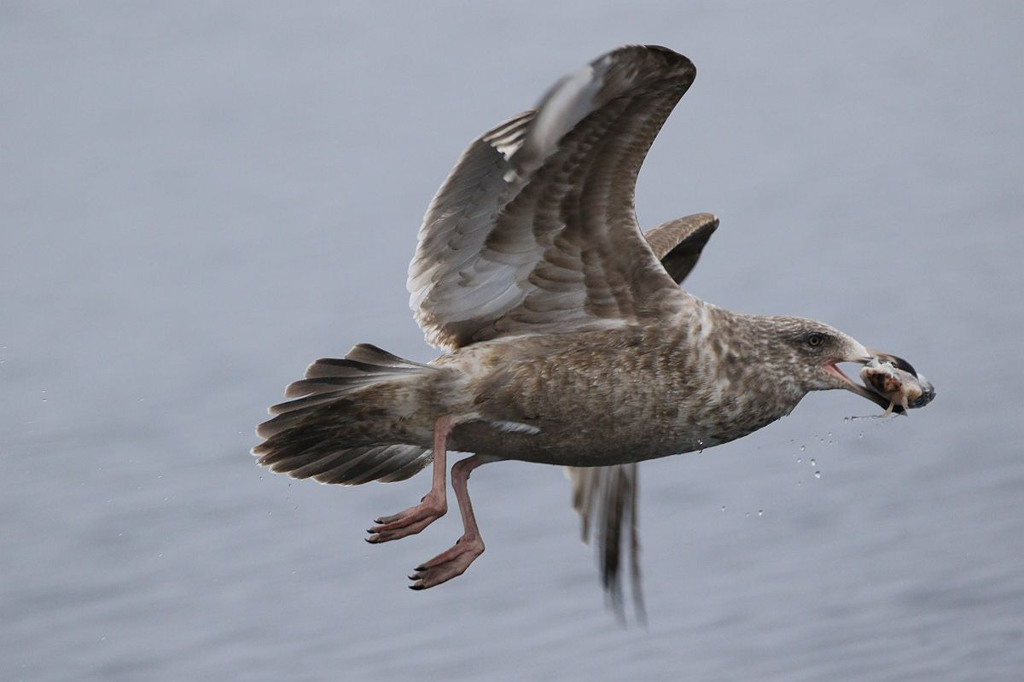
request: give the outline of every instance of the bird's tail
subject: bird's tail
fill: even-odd
[[[372,481],[391,482],[410,478],[433,460],[433,450],[401,442],[401,430],[394,427],[403,421],[403,396],[408,396],[407,382],[421,380],[438,369],[432,366],[405,360],[369,344],[358,344],[342,359],[320,359],[309,366],[303,379],[289,384],[284,395],[295,399],[270,407],[269,412],[275,417],[257,426],[257,434],[266,440],[252,449],[261,465],[296,478],[313,478],[321,482],[354,485]]]

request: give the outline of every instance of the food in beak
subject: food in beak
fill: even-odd
[[[885,414],[893,412],[897,407],[901,407],[904,412],[909,409],[922,407],[928,404],[935,396],[934,386],[923,376],[902,368],[887,360],[883,361],[876,358],[868,362],[860,371],[860,377],[868,388],[890,402]]]

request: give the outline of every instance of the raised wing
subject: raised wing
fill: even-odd
[[[664,318],[682,309],[690,301],[663,268],[639,230],[634,213],[635,178],[649,148],[671,110],[692,83],[696,72],[690,60],[664,47],[627,46],[608,53],[581,70],[557,82],[534,111],[525,112],[488,132],[468,148],[431,203],[420,231],[418,248],[409,270],[408,287],[415,316],[431,344],[454,348],[504,335],[533,331],[592,328]]]

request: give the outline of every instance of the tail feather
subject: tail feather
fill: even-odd
[[[335,391],[325,394],[316,394],[307,396],[271,406],[267,411],[272,415],[278,415],[320,406],[337,400],[344,392]]]
[[[417,448],[419,450],[418,454],[410,454],[403,465],[384,475],[380,476],[377,480],[382,483],[402,481],[408,479],[433,462],[433,457],[434,453],[433,449],[421,450]],[[414,446],[404,446],[407,447],[416,447]]]
[[[329,472],[337,470],[343,471],[345,467],[357,465],[362,457],[363,448],[345,448],[328,455],[311,460],[304,458],[294,461],[282,461],[282,470],[288,473],[291,477],[300,479],[311,478],[318,480]],[[271,470],[277,471],[276,467],[271,465]]]
[[[434,369],[431,365],[408,360],[400,357],[371,344],[361,343],[353,347],[346,355],[346,360],[361,362],[376,366],[400,367],[414,369]]]
[[[324,394],[349,393],[359,388],[377,383],[381,380],[381,374],[390,375],[396,373],[389,369],[385,372],[376,371],[372,370],[362,370],[360,375],[351,377],[341,376],[323,377],[312,379],[303,379],[290,383],[286,389],[285,396],[290,397],[308,396]],[[275,407],[283,411],[287,410],[288,402]]]
[[[386,482],[403,480],[412,476],[432,461],[433,451],[414,444],[387,442],[389,433],[374,433],[374,423],[379,419],[384,422],[393,417],[388,411],[390,406],[372,403],[373,386],[410,380],[438,370],[432,366],[406,360],[368,344],[356,345],[343,359],[319,359],[308,367],[304,378],[288,385],[285,396],[295,399],[272,406],[269,411],[273,417],[257,427],[257,434],[266,440],[252,449],[261,465],[296,478],[312,478],[321,482],[355,485],[375,480]],[[377,435],[386,442],[371,442]]]
[[[347,359],[322,358],[317,360],[308,367],[304,375],[306,379],[314,379],[336,377],[359,377],[373,371],[374,365]]]
[[[432,451],[417,446],[403,445],[388,445],[360,448],[352,448],[341,450],[327,457],[314,461],[287,472],[294,478],[312,478],[322,483],[333,484],[357,485],[375,480],[386,482],[405,480],[419,471],[432,460]],[[397,476],[403,469],[409,473]]]
[[[433,450],[425,450],[417,446],[402,445],[378,446],[372,450],[369,457],[362,460],[357,468],[350,469],[344,472],[344,482],[350,485],[358,485],[387,477],[393,480],[393,475],[413,462],[419,465],[416,472],[433,460]],[[334,479],[338,474],[332,471],[330,478]]]
[[[254,454],[260,454],[280,440],[272,442],[274,438],[289,430],[299,427],[317,418],[322,420],[329,419],[328,410],[336,414],[340,414],[348,407],[352,407],[352,401],[345,396],[345,392],[337,392],[332,394],[316,396],[317,400],[310,400],[307,404],[294,406],[290,402],[272,406],[267,410],[271,414],[277,414],[273,418],[258,425],[256,430],[258,436],[267,440],[253,449]],[[322,437],[331,437],[326,432]],[[293,438],[298,434],[289,434]]]

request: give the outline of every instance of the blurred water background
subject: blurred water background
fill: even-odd
[[[304,3],[183,1],[171,3],[0,3],[0,678],[7,680],[601,680],[1024,680],[1024,472],[1021,386],[1024,184],[1024,5],[1018,2],[792,2]],[[405,589],[406,573],[459,536],[457,513],[417,537],[377,548],[361,541],[368,521],[418,501],[429,481],[341,489],[265,474],[252,462],[253,427],[309,361],[366,341],[419,361],[433,357],[407,309],[405,274],[423,209],[465,145],[488,127],[529,106],[556,78],[619,44],[663,43],[693,58],[700,75],[655,144],[639,180],[638,213],[646,226],[699,210],[718,213],[723,223],[687,284],[698,296],[743,312],[801,314],[833,323],[865,343],[906,356],[938,387],[936,402],[904,419],[848,419],[878,411],[849,392],[811,395],[791,417],[733,445],[643,464],[641,519],[650,627],[622,629],[604,608],[591,550],[581,545],[565,482],[558,468],[503,462],[478,471],[471,486],[488,551],[460,580],[421,594]]]

